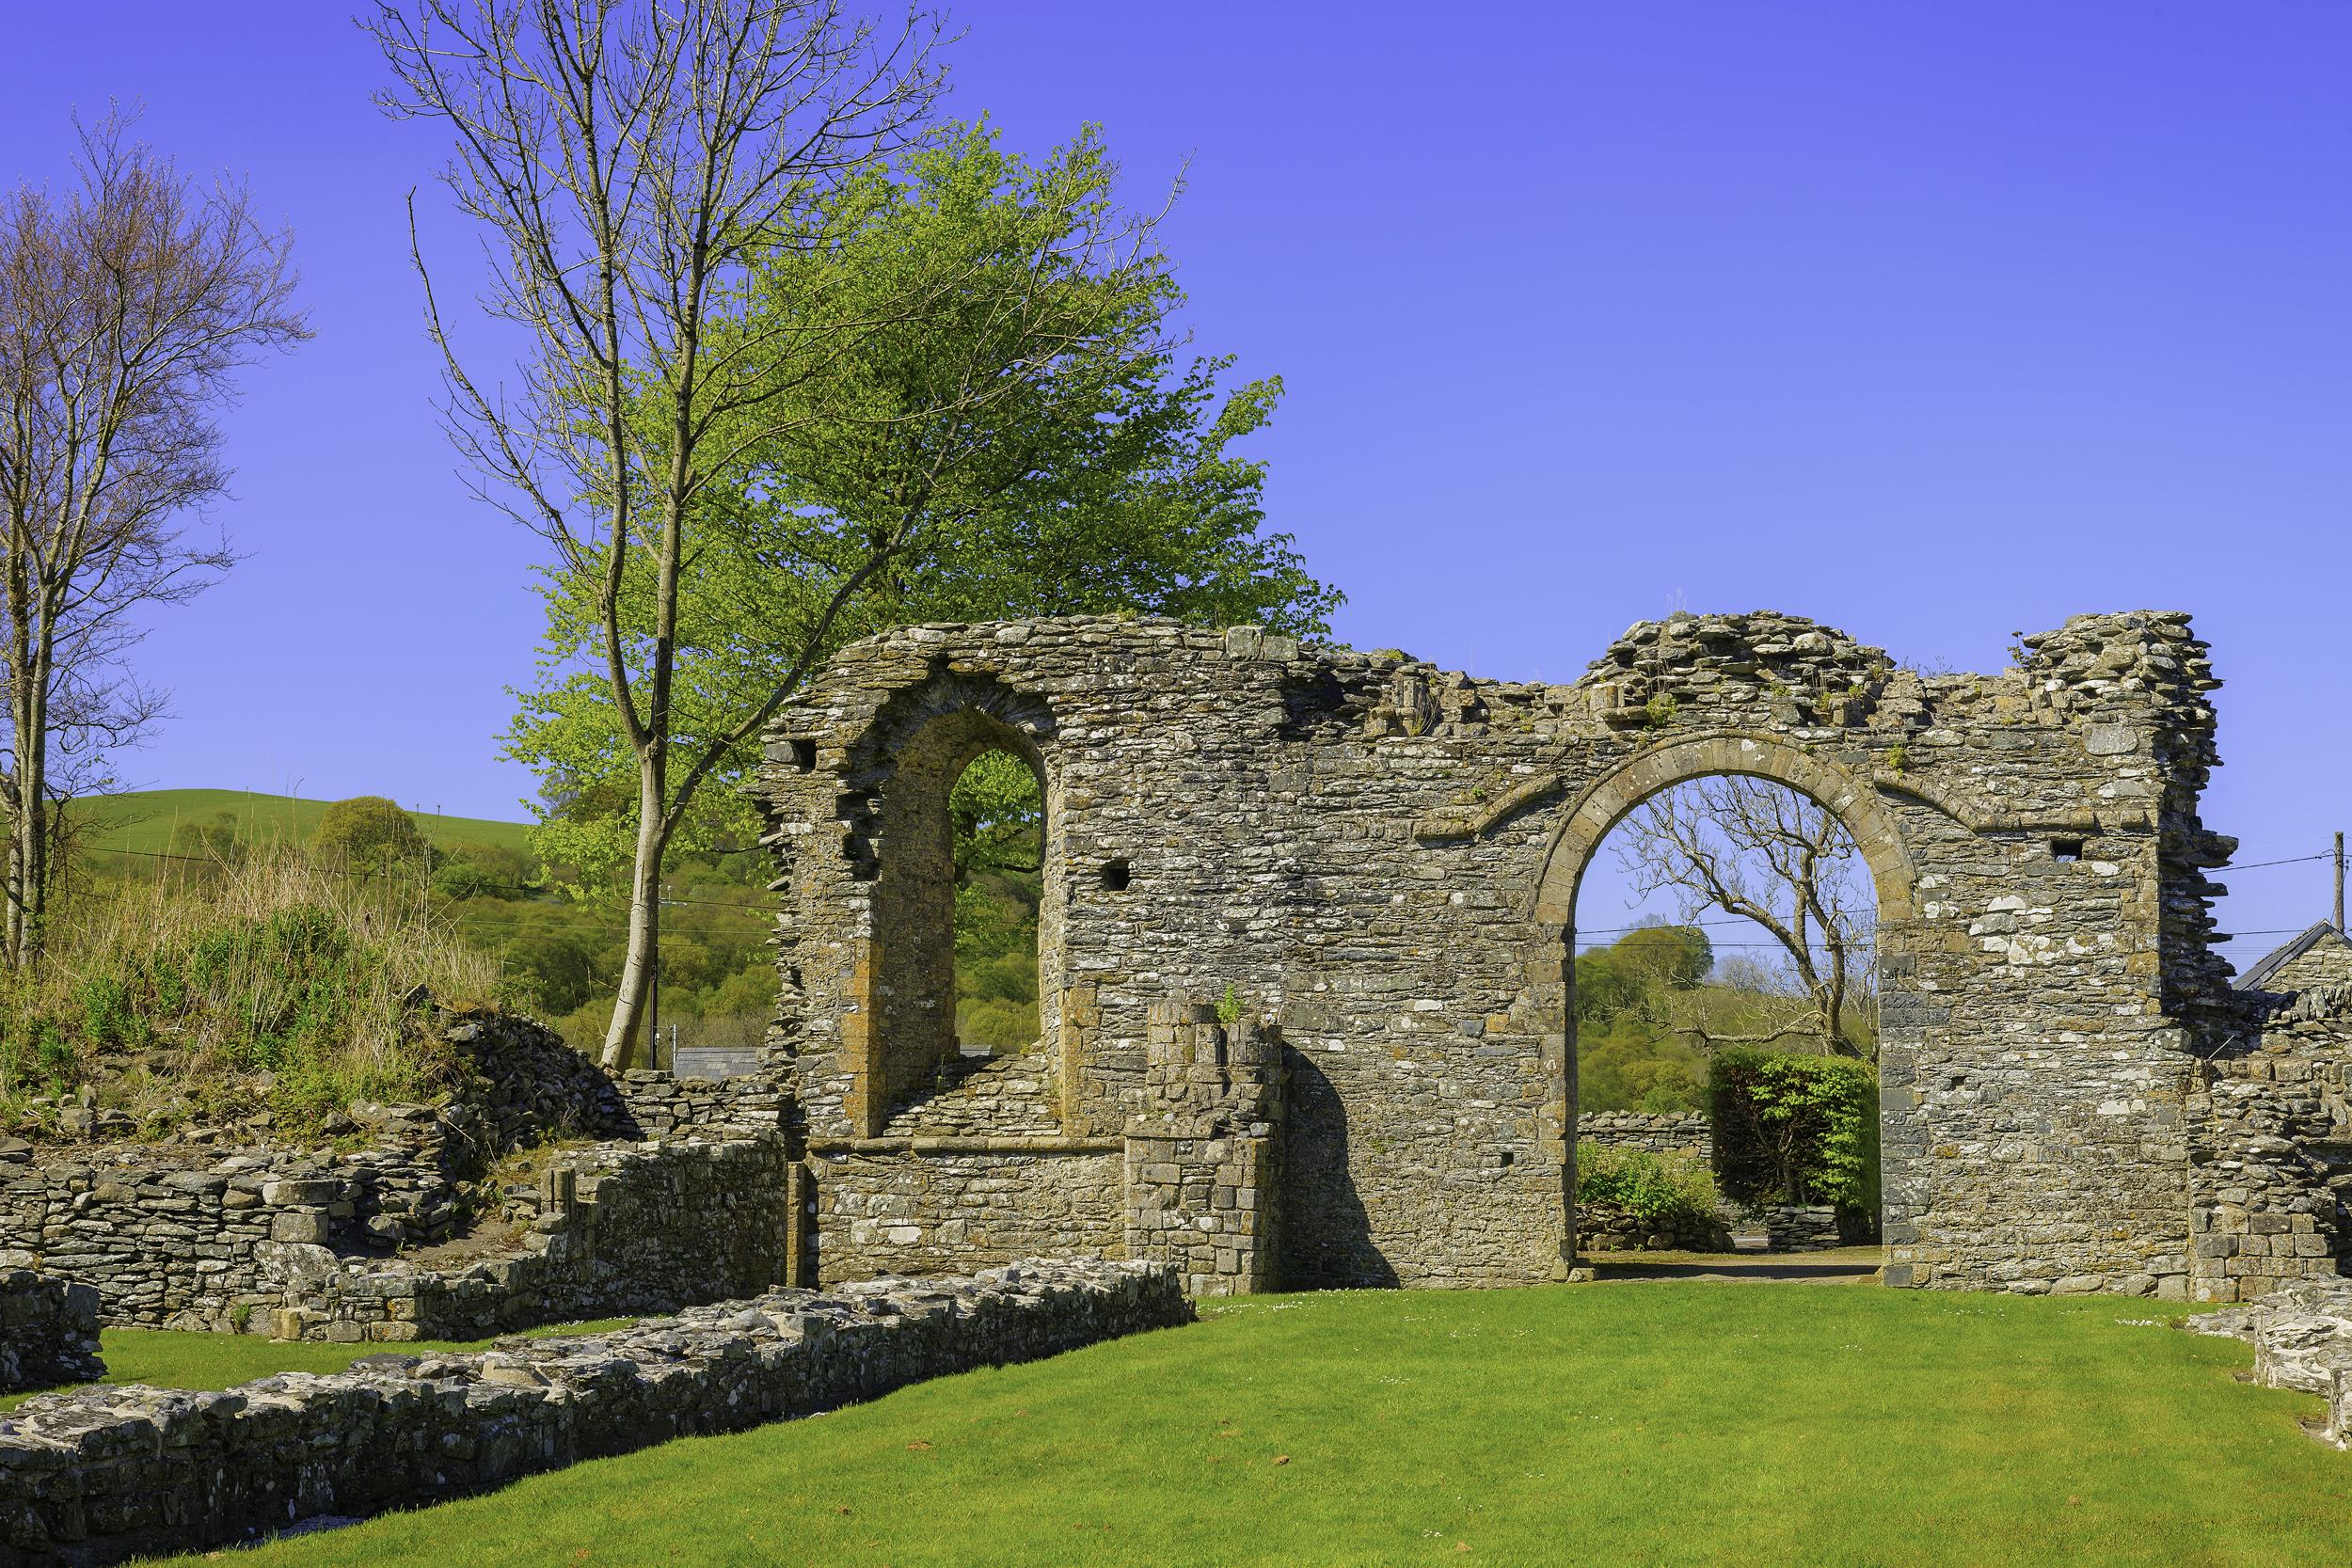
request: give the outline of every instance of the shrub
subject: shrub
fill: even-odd
[[[1875,1072],[1866,1062],[1844,1057],[1724,1050],[1711,1063],[1709,1096],[1718,1169],[1728,1196],[1744,1203],[1829,1203],[1865,1218],[1875,1218],[1879,1205],[1878,1096]]]
[[[1714,1217],[1718,1193],[1708,1169],[1690,1155],[1607,1147],[1584,1140],[1578,1145],[1576,1191],[1578,1203],[1619,1208],[1650,1226],[1666,1228]]]

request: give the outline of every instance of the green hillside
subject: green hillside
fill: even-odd
[[[330,801],[223,789],[167,789],[126,793],[78,803],[74,809],[92,814],[92,831],[87,844],[91,849],[158,853],[167,851],[179,824],[215,821],[225,812],[238,824],[238,836],[250,843],[308,842]],[[443,816],[411,811],[410,815],[434,846],[443,848],[461,843],[484,844],[523,851],[525,823]]]

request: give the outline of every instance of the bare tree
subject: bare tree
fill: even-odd
[[[626,958],[603,1059],[625,1067],[633,1050],[658,948],[660,863],[678,818],[673,779],[672,692],[686,530],[699,495],[739,449],[766,437],[796,382],[776,365],[808,350],[793,337],[841,335],[843,324],[788,324],[771,333],[721,335],[707,324],[765,248],[791,241],[799,219],[830,188],[902,143],[935,97],[937,22],[916,11],[884,33],[848,16],[837,0],[384,0],[367,25],[398,83],[379,100],[393,116],[440,119],[454,133],[455,155],[441,175],[460,209],[487,229],[492,266],[481,308],[522,335],[518,380],[511,392],[461,360],[411,226],[432,335],[443,351],[451,434],[490,499],[551,542],[566,570],[597,577],[600,660],[636,767],[638,805]],[[650,589],[650,636],[634,633],[625,596]],[[837,604],[853,596],[864,577],[843,585]]]
[[[1777,943],[1788,1007],[1769,1011],[1758,1029],[1718,1033],[1697,1016],[1676,1019],[1668,1026],[1694,1036],[1708,1049],[1810,1036],[1825,1053],[1871,1055],[1875,989],[1870,949],[1875,922],[1875,893],[1850,835],[1834,813],[1787,786],[1740,774],[1691,781],[1653,795],[1624,820],[1617,854],[1641,895],[1671,888],[1687,921],[1713,911],[1752,921]]]
[[[224,540],[190,538],[177,523],[226,491],[217,412],[234,399],[233,374],[260,356],[310,336],[293,298],[289,236],[263,231],[242,187],[194,188],[168,160],[129,138],[129,120],[118,112],[84,134],[73,187],[61,198],[21,185],[0,214],[0,519],[7,532],[0,572],[0,673],[7,684],[0,797],[7,817],[5,958],[20,968],[38,959],[59,863],[64,800],[106,783],[106,752],[135,740],[162,713],[163,694],[140,682],[126,663],[150,606],[185,601],[233,562]]]

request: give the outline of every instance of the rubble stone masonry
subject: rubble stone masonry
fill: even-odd
[[[1163,1268],[1100,1262],[1032,1262],[962,1278],[878,1281],[829,1291],[787,1291],[696,1309],[598,1336],[510,1340],[485,1354],[416,1355],[386,1351],[337,1375],[282,1374],[219,1393],[115,1386],[41,1395],[0,1418],[0,1568],[97,1564],[245,1540],[319,1516],[357,1517],[478,1492],[522,1476],[692,1434],[723,1433],[840,1407],[929,1377],[1048,1355],[1116,1337],[1190,1322],[1193,1308]]]

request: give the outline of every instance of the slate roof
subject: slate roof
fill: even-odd
[[[2330,921],[2320,921],[2262,958],[2235,981],[2235,989],[2242,991],[2262,990],[2270,977],[2285,965],[2308,952],[2324,940],[2331,937],[2340,942],[2346,941]]]

